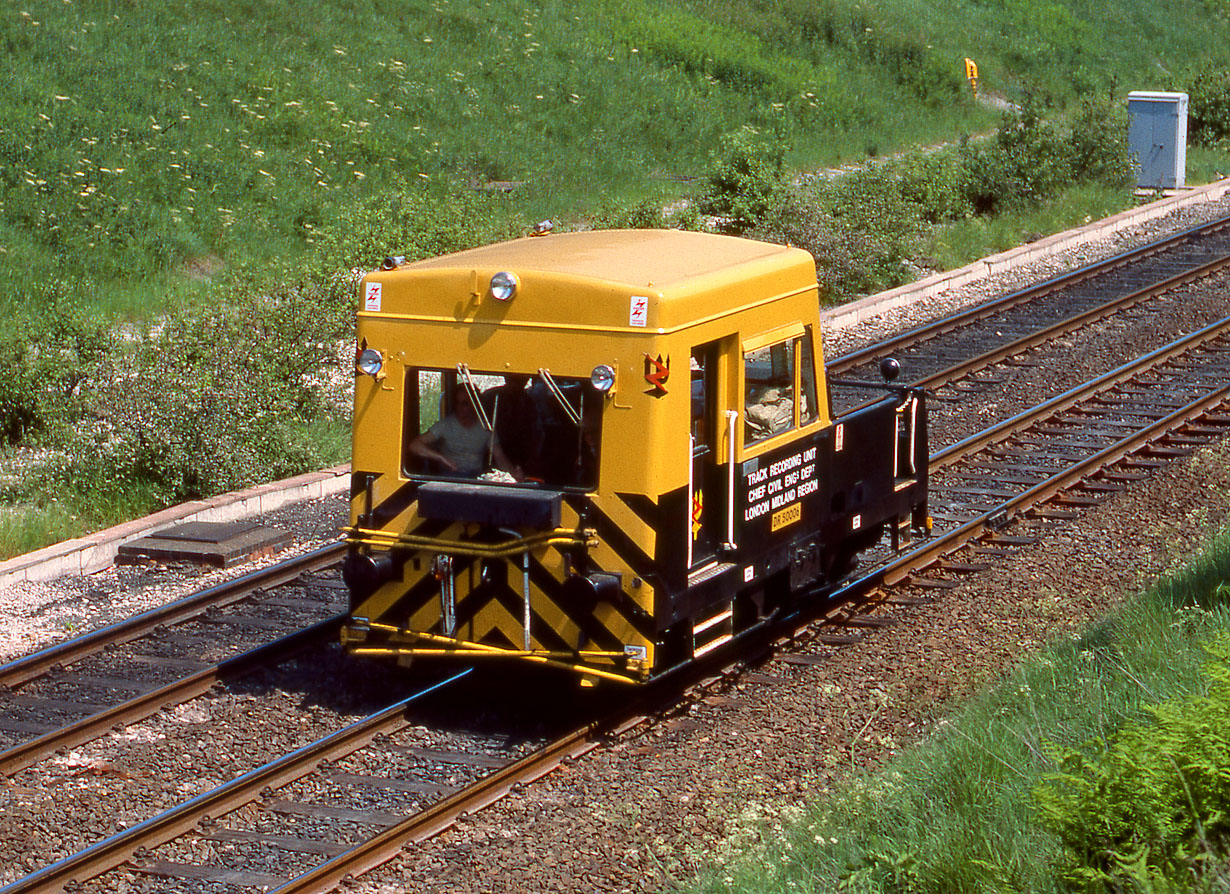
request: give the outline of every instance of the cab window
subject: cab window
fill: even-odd
[[[745,393],[744,414],[744,445],[752,445],[816,420],[818,408],[811,331],[808,326],[803,335],[744,352]]]
[[[422,478],[482,479],[487,482],[541,484],[557,487],[591,489],[597,485],[602,398],[587,379],[535,374],[496,374],[471,371],[407,368],[402,455],[405,475]]]
[[[799,409],[799,426],[805,426],[816,420],[819,406],[816,390],[815,365],[812,342],[812,327],[807,325],[804,336],[799,340],[799,378],[802,397]]]

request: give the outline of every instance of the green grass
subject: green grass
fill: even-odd
[[[157,312],[193,294],[199,277],[241,264],[302,257],[344,209],[403,180],[522,181],[507,210],[516,221],[575,216],[609,196],[626,199],[670,193],[678,179],[699,174],[717,137],[747,123],[787,133],[795,162],[811,167],[953,138],[993,125],[996,115],[972,102],[961,73],[963,56],[978,58],[985,90],[1018,98],[1026,87],[1059,99],[1116,85],[1171,87],[1186,60],[1208,56],[1227,36],[1222,7],[1195,0],[1160,6],[1138,0],[1116,6],[1122,27],[1102,28],[1103,7],[1078,0],[1024,5],[979,0],[901,1],[875,7],[847,0],[817,4],[800,0],[651,0],[530,3],[366,0],[343,9],[320,0],[197,0],[175,7],[108,0],[29,0],[0,12],[0,39],[13,63],[0,72],[0,284],[19,284],[29,271],[82,278],[98,285],[92,299],[113,313]]]
[[[1230,176],[1230,147],[1214,149],[1190,145],[1187,150],[1187,181],[1190,186],[1208,183]]]
[[[69,488],[61,488],[54,493],[32,494],[20,499],[6,500],[0,514],[0,561],[34,551],[50,544],[66,540],[148,514],[163,507],[151,490],[109,491],[101,499]]]
[[[178,500],[168,500],[163,486],[158,481],[127,478],[115,480],[101,474],[66,477],[55,472],[56,458],[33,459],[19,452],[0,459],[13,478],[0,494],[0,561],[152,513]],[[299,424],[291,440],[312,446],[311,468],[326,467],[346,462],[350,452],[350,428],[347,421],[334,417],[313,419]],[[24,476],[15,471],[28,464],[32,471]]]
[[[697,889],[706,892],[1048,892],[1065,890],[1056,872],[1065,855],[1059,839],[1042,826],[1033,793],[1044,779],[1059,768],[1052,745],[1076,747],[1097,755],[1101,747],[1092,742],[1143,718],[1148,704],[1204,692],[1207,681],[1200,671],[1209,658],[1203,645],[1230,631],[1230,610],[1223,581],[1230,577],[1230,532],[1224,532],[1190,566],[1171,575],[1108,620],[1026,662],[1003,683],[941,723],[927,741],[902,753],[882,770],[823,797],[796,820],[765,836],[767,842],[718,868]]]
[[[922,253],[928,267],[940,270],[953,269],[987,256],[1051,234],[1074,228],[1134,206],[1140,202],[1129,190],[1097,185],[1082,185],[1065,189],[1057,199],[1040,207],[1008,212],[992,217],[975,217],[935,227],[924,237]]]

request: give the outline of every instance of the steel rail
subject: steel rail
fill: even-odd
[[[950,315],[903,332],[834,359],[826,365],[830,373],[839,375],[875,358],[888,356],[893,350],[953,332],[974,322],[1103,274],[1130,263],[1172,248],[1191,239],[1210,234],[1230,225],[1230,216],[1190,228],[1160,240],[1057,276],[1043,282],[958,311]]]
[[[290,582],[303,573],[321,569],[337,563],[346,547],[340,542],[325,545],[310,552],[203,590],[183,599],[150,610],[92,632],[43,649],[0,666],[0,688],[12,688],[44,674],[57,667],[64,666],[101,651],[108,646],[132,641],[159,627],[181,623],[205,613],[208,609],[226,606],[247,598],[256,590]]]
[[[1110,466],[1146,446],[1150,442],[1226,403],[1230,396],[1230,383],[1213,392],[1195,400],[1128,437],[1080,461],[1012,498],[913,550],[908,554],[879,568],[860,581],[875,578],[889,586],[898,583],[912,572],[927,566],[942,556],[989,530],[1001,528],[1012,515],[1018,515],[1045,501],[1096,471]]]
[[[55,863],[0,888],[0,894],[26,894],[30,892],[59,892],[66,885],[91,879],[130,860],[140,852],[168,842],[194,829],[206,818],[217,818],[257,800],[265,789],[277,789],[302,777],[325,761],[338,760],[370,743],[374,737],[410,725],[405,711],[410,705],[458,681],[472,671],[467,668],[338,731],[241,775],[226,783],[92,845]]]
[[[165,706],[179,704],[202,695],[219,682],[246,674],[264,665],[277,662],[306,647],[336,636],[346,618],[346,614],[337,614],[316,624],[255,648],[64,726],[0,752],[0,776],[10,776],[60,749],[69,748],[93,740],[115,727],[129,724],[152,715]]]
[[[1196,399],[1106,447],[1078,461],[990,509],[873,570],[835,593],[835,598],[866,591],[877,586],[893,586],[913,572],[925,567],[988,531],[1000,528],[1012,517],[1027,511],[1097,471],[1120,461],[1130,454],[1227,402],[1230,397],[1230,382]],[[1230,317],[1218,324],[1224,329],[1230,325]]]
[[[302,894],[332,891],[349,877],[356,877],[392,859],[408,844],[418,843],[443,831],[464,815],[478,811],[500,799],[516,785],[532,782],[556,768],[565,760],[577,758],[598,746],[598,737],[612,727],[613,722],[594,722],[561,737],[542,749],[488,775],[474,784],[412,816],[272,890],[269,894]]]
[[[1002,440],[1043,419],[1054,415],[1115,386],[1123,384],[1145,371],[1195,348],[1214,341],[1230,331],[1230,317],[1226,317],[1104,374],[951,445],[932,455],[929,460],[929,471],[935,471],[959,461],[991,444]]]
[[[936,387],[964,377],[1064,335],[1123,311],[1146,299],[1215,273],[1230,266],[1230,253],[1214,260],[1143,288],[1029,334],[970,359],[931,374],[911,383],[915,387]]]

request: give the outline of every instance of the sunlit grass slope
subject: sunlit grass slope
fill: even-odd
[[[604,194],[635,198],[660,193],[669,182],[698,173],[717,137],[745,123],[777,128],[788,136],[800,162],[828,162],[925,141],[953,139],[994,119],[970,100],[961,75],[964,55],[980,61],[984,88],[1012,93],[1028,82],[1059,97],[1119,83],[1162,88],[1177,59],[1196,57],[1225,35],[1224,17],[1213,2],[1117,3],[1114,28],[1106,25],[1106,7],[1081,1],[1020,4],[988,0],[862,2],[794,0],[582,0],[578,2],[368,0],[342,5],[311,0],[195,0],[173,5],[103,0],[22,0],[0,10],[0,38],[7,58],[0,80],[0,279],[18,285],[32,273],[74,275],[125,289],[206,276],[238,261],[296,254],[347,204],[402,182],[426,178],[523,183],[509,201],[516,217],[575,214]]]

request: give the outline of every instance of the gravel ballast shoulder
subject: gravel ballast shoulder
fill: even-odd
[[[154,563],[112,566],[89,575],[68,575],[48,581],[24,581],[0,588],[0,615],[7,621],[0,631],[0,661],[5,661],[183,597],[199,589],[240,576],[291,555],[305,552],[335,540],[346,521],[347,497],[342,494],[291,504],[260,519],[266,525],[292,533],[293,545],[271,557],[220,570],[181,563],[170,565]]]

